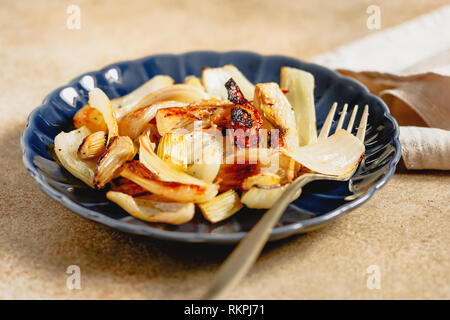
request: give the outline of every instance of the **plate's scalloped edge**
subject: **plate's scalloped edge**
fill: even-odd
[[[351,83],[362,90],[365,94],[377,100],[384,110],[383,116],[393,124],[394,134],[392,138],[395,149],[395,154],[384,177],[371,187],[361,196],[325,214],[310,219],[273,229],[270,235],[270,240],[280,239],[294,234],[306,232],[320,227],[341,215],[352,210],[368,200],[376,191],[387,183],[394,173],[401,156],[401,145],[399,139],[399,131],[398,124],[392,116],[383,100],[370,93],[364,85],[351,78],[341,75],[335,71],[313,63],[307,63],[295,58],[281,55],[262,55],[248,51],[228,51],[224,52],[212,51],[192,51],[179,54],[162,54],[152,55],[133,60],[126,60],[108,65],[96,71],[87,72],[71,80],[67,85],[56,88],[45,97],[41,105],[34,109],[28,117],[26,126],[21,137],[21,146],[23,154],[22,160],[27,171],[37,181],[38,185],[43,192],[80,216],[96,222],[125,232],[153,237],[161,239],[197,243],[215,243],[230,244],[239,242],[248,232],[239,232],[231,234],[207,234],[189,233],[174,231],[168,231],[136,225],[130,225],[100,214],[95,211],[83,207],[52,188],[38,171],[31,158],[26,141],[30,134],[34,119],[38,114],[40,109],[46,107],[50,98],[66,87],[75,85],[84,75],[102,72],[119,64],[136,63],[141,63],[151,58],[173,56],[182,57],[193,54],[240,54],[258,56],[263,60],[268,59],[291,59],[332,74],[335,77]]]

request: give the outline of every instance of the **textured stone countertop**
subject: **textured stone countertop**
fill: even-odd
[[[266,54],[282,54],[306,59],[371,33],[366,26],[368,1],[184,1],[24,1],[2,0],[0,4],[0,89],[0,298],[30,299],[154,299],[197,298],[206,288],[220,264],[230,251],[231,247],[179,244],[124,234],[82,219],[45,195],[23,168],[19,141],[28,115],[50,91],[83,72],[100,68],[110,63],[157,53],[179,53],[192,50],[250,50]],[[247,277],[225,297],[241,299],[390,298],[450,298],[450,174],[446,172],[396,173],[391,181],[362,206],[318,231],[269,244]],[[447,0],[386,1],[376,1],[381,8],[383,28],[398,24],[446,4]],[[69,30],[66,26],[68,4],[78,5],[81,10],[81,30]],[[68,290],[66,286],[68,265],[78,265],[81,270],[81,290]],[[368,277],[367,268],[373,264],[380,268],[381,289],[369,290],[366,284]]]

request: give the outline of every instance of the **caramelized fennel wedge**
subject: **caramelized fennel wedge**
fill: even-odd
[[[226,126],[230,121],[230,115],[233,104],[222,102],[218,103],[214,100],[207,100],[199,103],[192,104],[186,107],[162,108],[156,113],[156,120],[158,131],[162,135],[179,128],[188,129],[193,129],[193,123],[198,120],[202,127],[207,127],[213,124],[220,126]]]
[[[254,102],[256,108],[261,113],[276,127],[280,129],[279,136],[287,148],[293,148],[298,147],[299,143],[298,138],[298,134],[294,111],[292,107],[277,83],[261,83],[256,85],[255,89]]]
[[[74,126],[77,128],[80,128],[84,126],[88,128],[91,132],[103,131],[107,131],[108,128],[100,111],[94,108],[89,105],[86,105],[79,110],[78,110],[73,119]]]
[[[135,147],[132,141],[129,137],[121,136],[116,136],[111,139],[110,145],[98,161],[94,180],[94,184],[97,189],[101,189],[108,183],[117,176],[116,171],[127,161],[131,160],[135,155]]]
[[[208,185],[188,184],[171,181],[163,181],[159,179],[159,176],[147,169],[144,165],[137,161],[125,163],[121,172],[121,176],[134,182],[146,190],[152,193],[173,201],[182,202],[194,202],[194,203],[207,201],[213,198],[217,193],[218,186],[214,185]]]
[[[127,114],[149,94],[161,88],[169,86],[173,84],[173,79],[169,76],[163,75],[159,75],[154,77],[130,93],[122,97],[111,100],[111,104],[116,114],[118,120]],[[75,115],[73,119],[75,127],[79,128],[86,125],[92,132],[100,131],[107,131],[107,126],[104,120],[102,113],[88,104],[80,109]]]
[[[167,182],[176,183],[190,190],[187,194],[190,197],[194,197],[193,202],[199,202],[206,201],[214,197],[218,191],[218,185],[206,182],[200,179],[194,177],[182,171],[174,166],[170,163],[164,161],[155,154],[151,147],[148,135],[145,134],[140,136],[140,147],[139,158],[141,163],[151,172],[159,178],[157,179]]]
[[[227,89],[228,99],[235,104],[231,110],[230,119],[229,123],[225,128],[234,130],[233,137],[234,142],[239,148],[250,147],[256,147],[260,131],[263,127],[263,116],[258,111],[244,96],[239,87],[231,77],[225,84],[225,88]]]
[[[108,129],[108,133],[107,146],[109,145],[112,137],[119,135],[118,125],[116,115],[110,100],[102,90],[98,88],[94,88],[93,90],[89,92],[89,105],[97,110],[101,113],[106,124]]]
[[[106,148],[107,134],[105,131],[99,131],[91,134],[84,138],[78,149],[77,153],[79,158],[85,160],[93,159],[103,154]]]
[[[294,159],[284,154],[280,153],[278,158],[279,164],[279,169],[277,173],[284,181],[288,181],[292,180],[296,177],[296,173],[300,170],[300,168],[296,168],[296,163]],[[301,167],[300,164],[299,167]]]
[[[169,133],[174,130],[179,129],[194,129],[194,122],[197,121],[202,121],[200,120],[208,115],[207,110],[203,109],[201,111],[202,115],[198,114],[200,113],[195,114],[189,111],[185,108],[172,108],[168,109],[160,109],[156,114],[156,124],[159,135],[163,136]]]
[[[247,100],[252,101],[254,98],[254,91],[255,87],[244,75],[238,68],[233,65],[229,64],[224,66],[223,69],[230,74],[230,77],[234,79],[240,88]]]
[[[223,138],[220,132],[215,131],[215,134],[208,133],[203,131],[195,131],[184,136],[187,143],[188,157],[187,156],[188,165],[186,169],[186,172],[193,176],[206,182],[211,183],[215,180],[222,162],[223,152]]]
[[[256,186],[270,186],[279,185],[281,181],[281,177],[275,174],[266,173],[264,174],[259,174],[252,176],[246,178],[242,183],[242,189],[244,190],[248,190],[253,187]]]
[[[188,143],[186,140],[184,135],[173,132],[164,135],[160,140],[157,149],[157,154],[159,158],[172,164],[176,167],[184,171],[187,169],[188,161]]]
[[[261,174],[273,174],[277,172],[279,168],[277,160],[278,155],[278,151],[276,150],[265,148],[251,148],[239,149],[235,148],[231,154],[226,155],[225,160],[220,167],[216,180],[220,181],[220,191],[225,191],[231,189],[238,190],[242,190],[242,182],[249,177]]]
[[[166,109],[178,107],[178,108],[187,106],[187,104],[175,101],[167,101],[159,103],[152,104],[127,114],[119,120],[119,131],[120,135],[127,136],[134,140],[148,127],[150,122],[154,119],[159,109]]]
[[[316,144],[301,147],[288,151],[283,151],[303,166],[314,172],[329,175],[344,176],[352,172],[358,164],[364,153],[365,149],[364,144],[355,136],[343,129],[339,129],[336,133],[326,139],[320,140]]]
[[[121,192],[134,197],[135,196],[150,195],[150,193],[146,190],[137,184],[130,180],[123,177],[118,177],[111,181],[111,191]]]
[[[227,65],[220,68],[204,68],[202,74],[202,81],[205,88],[207,92],[213,95],[226,99],[228,98],[228,93],[224,86],[227,81],[231,78],[233,78],[241,89],[243,93],[247,100],[253,100],[254,86],[235,66],[231,65]]]
[[[148,105],[169,101],[174,101],[188,104],[197,101],[211,98],[211,96],[203,91],[201,88],[195,86],[183,84],[177,84],[162,88],[151,93],[146,96],[136,104],[126,110],[120,109],[117,112],[118,118],[120,119],[128,113],[133,112],[139,109]]]
[[[242,190],[242,181],[248,177],[256,175],[260,172],[260,163],[250,164],[225,164],[227,163],[221,165],[218,173],[216,178],[220,183],[220,192],[226,191],[231,189],[236,190]]]
[[[291,183],[287,183],[282,185],[276,185],[268,187],[258,186],[251,187],[248,191],[244,192],[241,198],[241,202],[249,208],[258,209],[270,209],[274,205],[284,192]],[[298,191],[291,200],[292,202],[299,197],[301,193],[301,188]]]
[[[185,203],[167,202],[155,201],[143,198],[133,197],[124,193],[112,191],[108,191],[106,195],[108,199],[112,201],[121,207],[131,215],[136,218],[144,221],[151,222],[165,223],[170,224],[177,225],[189,222],[194,217],[195,211],[195,205],[192,203]]]
[[[233,190],[229,190],[225,192],[206,202],[198,204],[199,207],[202,213],[205,218],[212,223],[216,223],[224,220],[228,218],[240,210],[243,206],[239,198],[239,195]]]
[[[281,88],[287,90],[286,96],[292,106],[294,111],[300,146],[317,143],[317,136],[316,117],[314,101],[314,76],[310,73],[299,69],[288,67],[282,67],[280,84]]]
[[[218,189],[216,185],[206,182],[191,176],[169,163],[164,161],[156,155],[151,146],[150,141],[148,134],[144,134],[140,136],[139,161],[152,172],[159,177],[160,180],[171,182],[178,182],[183,184],[204,186],[211,190]]]
[[[87,136],[91,133],[89,129],[85,127],[80,128],[69,132],[62,132],[57,135],[54,140],[54,147],[55,153],[62,166],[74,176],[82,181],[91,187],[94,187],[95,166],[96,166],[94,161],[80,159],[77,154],[79,146]]]
[[[111,101],[112,105],[116,111],[118,118],[120,118],[128,113],[151,93],[163,88],[168,87],[174,84],[174,79],[167,75],[156,75],[133,91],[126,95],[119,98],[114,99]]]

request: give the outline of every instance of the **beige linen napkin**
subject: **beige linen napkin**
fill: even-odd
[[[389,107],[392,114],[400,125],[400,139],[402,146],[402,157],[406,169],[429,169],[450,170],[450,30],[450,6],[446,6],[438,10],[393,28],[381,31],[313,59],[313,61],[337,69],[340,73],[354,78],[366,85],[371,92],[381,97]],[[378,70],[376,72],[363,70]]]

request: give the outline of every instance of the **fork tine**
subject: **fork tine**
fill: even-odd
[[[347,102],[344,106],[339,119],[336,129],[336,131],[342,128],[343,123],[346,115],[348,105]]]
[[[334,102],[327,116],[323,126],[320,132],[318,139],[323,139],[327,138],[330,130],[332,121],[338,104],[337,102]]]
[[[352,112],[351,117],[350,119],[347,127],[347,131],[351,133],[353,128],[353,126],[356,116],[358,109],[358,105],[355,105]]]
[[[364,108],[364,109],[359,126],[356,137],[362,142],[364,142],[366,128],[367,124],[368,114],[368,105],[366,104]]]

